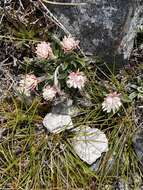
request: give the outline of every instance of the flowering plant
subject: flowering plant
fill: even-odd
[[[67,84],[69,87],[77,88],[80,89],[84,87],[86,80],[86,76],[84,76],[84,73],[77,71],[75,72],[71,72],[68,77]]]
[[[27,96],[30,96],[30,92],[35,89],[38,83],[38,80],[35,75],[31,74],[28,74],[20,80],[19,85],[17,88],[17,91],[20,91],[18,92]]]
[[[50,43],[42,42],[38,44],[37,45],[36,49],[35,53],[36,53],[38,58],[46,59],[49,58],[54,58],[54,55],[52,49],[50,45]]]
[[[43,101],[53,101],[62,96],[69,97],[73,99],[77,97],[88,96],[84,88],[88,86],[88,80],[86,74],[87,69],[91,68],[92,66],[86,63],[85,59],[79,54],[77,54],[74,50],[78,49],[79,41],[74,39],[76,38],[70,36],[66,36],[60,41],[56,39],[58,38],[54,38],[53,42],[44,42],[46,41],[41,42],[36,45],[35,54],[36,55],[34,59],[26,64],[27,71],[35,73],[35,75],[26,74],[26,78],[25,83],[23,79],[20,81],[18,89],[19,92],[24,94],[27,96],[31,96],[31,91],[35,90],[37,94],[43,98]],[[112,112],[114,113],[119,110],[122,104],[121,101],[120,94],[118,94],[114,88],[114,92],[109,94],[104,98],[105,93],[106,89],[111,90],[110,88],[111,84],[107,84],[104,82],[105,85],[100,85],[101,87],[102,100],[104,99],[102,105],[102,109],[108,113]],[[76,93],[76,97],[75,96]]]
[[[36,44],[35,51],[35,57],[31,60],[25,59],[26,64],[26,69],[29,73],[32,72],[36,74],[34,75],[27,74],[25,78],[26,78],[25,83],[23,80],[24,77],[20,80],[19,85],[17,88],[18,92],[30,97],[32,89],[37,89],[36,93],[43,97],[43,100],[48,101],[53,101],[55,98],[64,94],[68,94],[71,96],[74,90],[78,90],[79,92],[86,86],[87,78],[84,72],[86,63],[84,59],[74,51],[78,48],[79,42],[78,40],[75,40],[75,38],[70,36],[64,36],[61,41],[55,40],[49,43],[44,41]],[[30,83],[32,79],[35,81],[32,84]],[[45,80],[39,80],[42,76]],[[29,76],[34,77],[31,79]],[[31,85],[29,88],[29,83]]]
[[[110,113],[112,110],[114,114],[117,110],[118,112],[118,110],[122,104],[121,101],[120,96],[121,95],[116,93],[118,92],[114,92],[109,94],[108,94],[104,100],[103,104],[102,102],[102,107],[104,111],[107,111],[107,113]]]
[[[67,53],[70,52],[78,47],[79,43],[79,40],[75,40],[73,37],[69,36],[68,37],[66,36],[65,35],[61,43],[62,48],[66,54]]]

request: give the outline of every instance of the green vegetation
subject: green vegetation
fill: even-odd
[[[109,141],[109,151],[101,157],[98,170],[95,173],[89,166],[79,159],[72,149],[70,144],[70,140],[72,137],[72,133],[67,131],[59,134],[51,134],[47,132],[41,124],[43,116],[42,107],[40,99],[34,99],[32,103],[28,106],[25,102],[21,103],[19,100],[12,97],[8,100],[1,103],[0,108],[0,115],[4,117],[4,121],[1,125],[1,130],[4,129],[3,137],[2,137],[0,145],[0,168],[1,176],[0,180],[1,188],[22,189],[63,189],[77,189],[79,188],[90,189],[94,188],[99,189],[105,189],[105,187],[110,186],[116,180],[123,178],[127,183],[131,183],[133,189],[137,188],[139,184],[134,181],[134,176],[138,175],[142,177],[142,173],[139,166],[140,164],[134,152],[132,145],[132,137],[136,130],[134,114],[134,104],[126,103],[119,113],[107,115],[101,111],[101,102],[103,98],[104,91],[103,80],[99,81],[95,80],[93,73],[89,72],[89,76],[92,82],[89,83],[87,91],[90,96],[94,106],[85,109],[81,107],[81,116],[73,119],[75,127],[81,125],[89,125],[93,127],[96,127],[102,130],[107,134]],[[110,78],[112,86],[115,86],[116,90],[122,93],[122,97],[127,97],[127,93],[123,91],[123,84],[118,80],[114,77]]]

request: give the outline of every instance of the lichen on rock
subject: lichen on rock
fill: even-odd
[[[121,0],[109,0],[111,1],[105,0],[88,0],[84,1],[76,0],[63,0],[62,2],[68,3],[72,3],[72,5],[50,5],[49,7],[52,12],[57,19],[62,23],[71,34],[79,39],[81,47],[87,55],[91,55],[95,54],[103,58],[107,62],[121,62],[128,59],[130,55],[133,45],[137,30],[137,26],[140,25],[143,20],[141,17],[142,10],[141,1]],[[74,7],[73,3],[78,3]]]

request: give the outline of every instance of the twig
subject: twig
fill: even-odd
[[[21,0],[19,0],[19,3],[22,9],[24,10],[24,7]]]
[[[48,18],[52,21],[54,22],[52,23],[54,23],[65,32],[66,35],[68,35],[72,36],[72,34],[66,29],[64,25],[60,22],[59,21],[53,14],[45,5],[41,0],[38,0],[38,3],[42,6],[46,13],[45,13]],[[79,49],[81,53],[85,58],[86,56],[80,47],[78,46]],[[34,5],[35,6],[38,8],[40,7],[37,7],[35,3],[34,4],[33,0],[30,0],[30,3],[31,1]]]
[[[66,29],[64,25],[62,25],[59,21],[52,13],[45,5],[41,0],[38,0],[38,2],[42,7],[44,11],[45,9],[46,17],[47,15],[49,19],[50,17],[50,21],[51,20],[63,30],[67,35],[71,35],[71,33]],[[32,1],[32,2],[34,5],[36,4]]]
[[[41,42],[41,40],[37,40],[27,39],[25,37],[25,39],[14,37],[8,36],[0,35],[0,39],[5,38],[3,39],[15,40],[22,41],[26,41],[37,42]]]
[[[4,16],[4,15],[3,13],[0,19],[0,24],[1,26]]]
[[[0,61],[0,66],[1,68],[4,64],[4,63],[9,59],[7,58],[1,62]]]
[[[72,3],[68,3],[64,2],[66,3],[60,2],[55,2],[47,0],[42,0],[45,2],[49,4],[57,5],[61,5],[64,6],[62,5],[67,6],[73,6],[86,5],[88,3],[82,3],[84,2],[80,3],[74,3],[70,2]]]

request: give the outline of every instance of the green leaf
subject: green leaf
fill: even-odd
[[[129,99],[132,100],[136,98],[138,94],[135,92],[133,92],[129,95]]]
[[[139,93],[143,93],[143,87],[138,87],[137,90]]]

